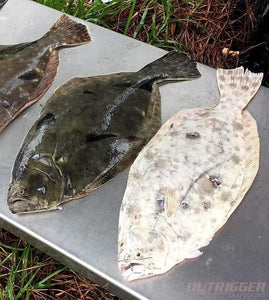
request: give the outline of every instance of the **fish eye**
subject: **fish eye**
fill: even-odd
[[[124,245],[124,242],[121,242],[120,245],[121,249]]]
[[[38,160],[40,158],[40,154],[36,154],[32,156],[33,161],[34,160]]]
[[[19,194],[22,195],[23,195],[25,191],[22,187],[19,191]]]
[[[189,208],[189,204],[185,202],[182,202],[181,205],[183,209],[188,209]]]
[[[46,192],[46,188],[43,186],[39,188],[37,188],[37,191],[41,194],[45,194]]]
[[[140,257],[141,255],[140,251],[139,253],[138,251],[136,254],[136,257]]]

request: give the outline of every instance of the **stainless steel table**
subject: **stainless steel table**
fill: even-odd
[[[266,282],[269,286],[269,183],[269,90],[262,87],[248,108],[258,122],[261,144],[261,164],[259,173],[251,189],[240,206],[221,231],[204,250],[204,254],[194,261],[183,262],[164,275],[129,283],[122,278],[117,263],[117,230],[119,209],[126,185],[128,170],[124,172],[84,199],[64,205],[62,211],[28,215],[11,215],[6,204],[6,196],[13,163],[24,137],[36,118],[42,106],[58,86],[74,76],[86,76],[124,71],[134,71],[164,54],[164,51],[86,22],[80,21],[88,26],[92,39],[91,43],[75,48],[64,49],[60,51],[60,64],[54,84],[41,100],[18,118],[0,137],[0,226],[27,240],[34,245],[50,254],[62,262],[125,299],[137,298],[144,299],[181,299],[186,300],[195,299],[227,299],[238,296],[230,293],[214,292],[210,294],[199,292],[188,292],[187,287],[189,282]],[[27,0],[10,0],[0,11],[0,44],[14,44],[39,38],[57,20],[61,13]],[[214,70],[199,64],[202,77],[192,82],[168,84],[161,87],[162,103],[162,117],[164,121],[181,109],[191,107],[212,105],[217,102],[218,94]],[[252,298],[269,299],[268,285],[263,293]]]

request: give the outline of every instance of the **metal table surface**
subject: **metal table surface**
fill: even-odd
[[[27,240],[31,243],[82,274],[93,280],[124,299],[138,298],[143,299],[181,299],[185,300],[208,299],[226,299],[238,296],[227,292],[213,292],[209,294],[186,290],[189,282],[265,282],[269,283],[269,203],[268,199],[269,187],[268,181],[269,159],[269,93],[267,88],[261,88],[248,108],[257,120],[261,139],[261,163],[259,172],[251,189],[240,206],[234,213],[224,227],[204,250],[204,254],[195,260],[184,262],[163,275],[132,282],[125,281],[121,276],[117,263],[117,230],[119,209],[126,185],[128,170],[124,172],[102,187],[83,199],[63,205],[63,211],[59,211],[27,215],[14,215],[7,209],[6,198],[13,162],[25,136],[46,101],[57,87],[74,76],[86,76],[124,71],[135,71],[162,55],[164,51],[86,22],[80,21],[88,26],[92,39],[89,44],[60,51],[60,64],[54,84],[40,101],[31,107],[14,122],[0,137],[0,226]],[[11,44],[34,40],[43,35],[59,17],[61,13],[27,0],[9,0],[0,12],[0,44]],[[202,76],[199,80],[182,83],[172,83],[161,87],[162,103],[162,117],[164,121],[181,109],[216,104],[218,97],[218,93],[214,70],[202,65],[198,65]],[[268,285],[265,292],[253,298],[269,299]]]

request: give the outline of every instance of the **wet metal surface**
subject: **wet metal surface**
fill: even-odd
[[[58,74],[53,85],[41,100],[31,107],[0,135],[0,225],[45,251],[79,272],[125,299],[133,298],[198,300],[202,299],[221,300],[238,297],[233,293],[214,292],[210,294],[186,291],[189,282],[267,282],[264,294],[251,297],[257,299],[269,299],[269,217],[269,183],[268,173],[269,167],[269,90],[263,87],[249,106],[250,113],[257,119],[261,141],[261,166],[255,182],[240,206],[234,213],[224,227],[204,250],[204,254],[195,260],[184,262],[164,275],[138,281],[128,282],[122,279],[117,263],[117,230],[119,209],[126,185],[128,170],[118,176],[98,190],[81,200],[63,205],[64,210],[30,215],[12,215],[8,209],[6,202],[7,191],[14,160],[26,134],[37,117],[43,105],[57,87],[72,77],[112,73],[123,71],[135,71],[164,54],[164,51],[131,39],[83,21],[87,25],[93,40],[91,43],[79,47],[61,50]],[[36,39],[48,29],[59,17],[61,13],[27,0],[11,0],[0,10],[0,44],[13,44]],[[199,69],[202,75],[200,79],[184,83],[174,83],[161,87],[162,103],[162,120],[166,120],[180,109],[212,105],[217,102],[218,94],[214,70],[199,64]]]

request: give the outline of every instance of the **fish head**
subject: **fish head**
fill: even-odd
[[[151,276],[158,274],[163,273],[167,270],[166,266],[166,262],[169,252],[169,242],[164,234],[152,228],[142,227],[138,224],[136,225],[131,225],[125,234],[119,234],[119,258],[119,268],[121,269],[123,277],[129,281]]]
[[[44,158],[36,159],[34,155],[33,157],[16,165],[16,162],[15,164],[12,176],[12,181],[9,187],[8,196],[8,204],[9,208],[12,213],[28,213],[32,212],[52,210],[56,209],[62,200],[64,188],[64,182],[61,173],[53,162],[52,160]]]

